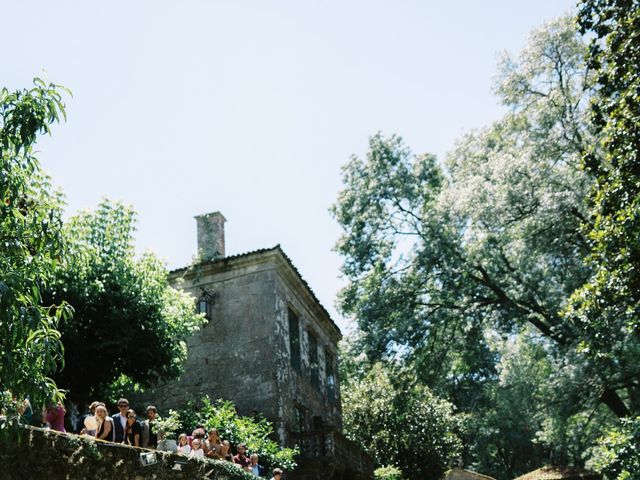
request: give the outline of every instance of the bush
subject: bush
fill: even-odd
[[[192,431],[198,425],[204,425],[206,429],[216,428],[222,439],[227,440],[231,443],[233,450],[240,443],[246,443],[249,453],[255,453],[259,455],[261,464],[268,470],[277,467],[291,471],[297,467],[294,457],[299,453],[297,449],[283,448],[270,438],[274,431],[271,423],[263,417],[253,417],[239,416],[234,404],[230,401],[220,400],[213,402],[206,395],[199,403],[189,402],[186,408],[175,410],[170,410],[168,417],[162,421],[162,425],[169,436],[183,432],[187,433]]]
[[[600,441],[600,445],[596,450],[594,455],[593,466],[596,470],[602,473],[610,480],[640,480],[640,416],[633,419],[622,419],[620,426],[613,429],[604,437]]]
[[[378,468],[374,472],[374,480],[404,480],[402,475],[402,471],[398,468],[394,466],[386,466]]]

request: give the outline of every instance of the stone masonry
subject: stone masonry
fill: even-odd
[[[341,337],[340,331],[280,246],[228,257],[224,257],[224,217],[218,212],[197,217],[199,263],[170,273],[172,285],[191,293],[198,310],[207,315],[208,323],[188,341],[188,358],[185,365],[185,372],[180,379],[158,386],[153,393],[153,401],[162,409],[183,404],[189,399],[208,395],[213,399],[221,398],[233,401],[241,415],[250,415],[257,410],[274,423],[278,441],[285,446],[299,445],[302,449],[298,469],[286,478],[307,480],[324,478],[345,479],[371,478],[372,460],[342,435],[337,344]]]

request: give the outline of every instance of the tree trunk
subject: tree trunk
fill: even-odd
[[[615,390],[606,389],[600,397],[600,401],[609,407],[614,414],[619,418],[622,418],[630,416],[630,412],[628,408]]]

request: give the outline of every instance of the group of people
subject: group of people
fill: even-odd
[[[199,425],[190,436],[183,432],[178,438],[178,443],[166,439],[163,431],[156,429],[155,421],[157,414],[156,406],[150,405],[146,408],[146,420],[139,422],[135,411],[129,407],[128,399],[120,398],[117,403],[118,412],[110,417],[104,403],[100,402],[93,402],[89,408],[89,412],[81,418],[81,425],[85,425],[78,433],[93,436],[97,439],[139,447],[173,452],[193,458],[203,459],[207,458],[230,461],[257,477],[264,477],[266,472],[264,467],[259,464],[259,458],[257,454],[247,455],[247,446],[241,443],[237,447],[237,453],[233,456],[230,443],[226,440],[222,440],[218,432],[215,428],[209,430],[208,435],[203,426]],[[280,468],[274,468],[272,480],[280,480],[283,472]],[[53,417],[53,412],[58,409],[52,409],[52,414],[47,419],[51,418],[51,429],[57,423]]]

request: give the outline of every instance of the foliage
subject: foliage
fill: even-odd
[[[563,313],[573,292],[589,279],[592,271],[585,259],[591,248],[582,228],[589,215],[588,196],[595,180],[581,165],[582,152],[595,141],[588,119],[588,103],[595,89],[585,58],[586,47],[572,19],[557,19],[534,33],[519,58],[503,57],[495,91],[509,111],[491,126],[465,135],[441,165],[432,155],[414,155],[398,136],[372,136],[366,158],[353,157],[343,170],[344,186],[332,211],[344,230],[336,248],[344,257],[343,272],[350,282],[340,295],[340,309],[359,323],[353,352],[372,364],[381,361],[411,370],[420,381],[468,415],[463,461],[506,479],[541,463],[562,462],[582,464],[600,433],[614,421],[610,412],[623,417],[629,392],[620,389],[620,382],[636,365],[624,351],[625,345],[614,345],[607,369],[582,348],[590,334]],[[347,364],[355,372],[359,366]]]
[[[346,436],[362,445],[380,467],[391,462],[399,468],[407,479],[439,479],[461,450],[461,442],[456,433],[460,428],[460,418],[455,415],[451,404],[437,397],[426,387],[414,384],[396,373],[388,370],[381,364],[377,364],[361,379],[352,379],[350,387],[342,391],[344,428]]]
[[[154,383],[161,378],[170,378],[179,374],[186,354],[185,338],[203,323],[203,317],[195,313],[193,301],[189,295],[169,286],[167,269],[161,260],[150,251],[135,259],[133,235],[135,227],[135,214],[131,208],[106,200],[101,203],[96,211],[85,211],[72,218],[65,224],[64,235],[69,249],[64,262],[58,266],[54,283],[48,288],[46,295],[53,303],[64,297],[75,307],[75,315],[59,325],[65,347],[65,367],[56,377],[58,383],[68,388],[70,398],[81,401],[108,396],[113,390],[109,385],[133,383],[143,387]]]
[[[626,392],[630,405],[619,404],[620,415],[640,413],[640,248],[640,3],[636,0],[586,0],[581,2],[578,18],[582,31],[590,34],[594,37],[590,47],[590,65],[596,73],[597,94],[593,97],[591,121],[598,138],[597,142],[585,150],[584,169],[596,177],[596,181],[591,193],[591,209],[589,217],[583,224],[588,238],[590,254],[588,260],[593,273],[583,287],[575,293],[566,314],[583,333],[582,350],[597,362],[600,369],[608,373],[612,389]]]
[[[613,480],[636,480],[640,479],[640,416],[633,419],[623,419],[618,427],[611,430],[606,436],[602,438],[600,445],[596,453],[593,465],[597,470],[605,474],[608,479]]]
[[[404,480],[402,474],[401,470],[394,466],[386,466],[377,468],[374,472],[374,480]]]
[[[583,375],[579,359],[569,359],[565,356],[559,357],[553,355],[554,347],[550,341],[532,329],[528,328],[519,334],[506,339],[492,338],[491,343],[499,357],[496,367],[498,374],[497,380],[486,385],[487,404],[472,413],[466,426],[467,442],[470,447],[468,458],[473,459],[472,468],[497,478],[512,478],[535,469],[544,464],[565,465],[580,465],[588,458],[594,445],[607,428],[615,423],[615,418],[605,406],[582,392]]]
[[[223,440],[228,440],[234,449],[238,443],[246,443],[249,452],[258,454],[261,462],[268,470],[277,467],[291,471],[297,467],[294,458],[298,453],[298,449],[283,448],[271,439],[273,432],[273,425],[263,417],[247,417],[238,415],[235,405],[231,401],[219,400],[212,402],[206,395],[198,403],[190,402],[186,408],[170,411],[169,418],[179,427],[179,431],[189,433],[198,425],[202,425],[208,430],[215,427]],[[172,433],[179,433],[175,429]]]
[[[42,403],[61,400],[62,394],[50,377],[63,362],[63,348],[56,324],[70,313],[70,309],[61,297],[57,305],[42,303],[41,290],[49,284],[54,269],[64,251],[64,242],[61,234],[63,194],[53,191],[48,177],[42,170],[33,150],[38,134],[50,133],[50,126],[64,116],[64,104],[61,94],[67,89],[35,79],[33,88],[10,93],[5,87],[0,92],[0,392],[9,392],[20,400],[29,395],[33,402]]]

